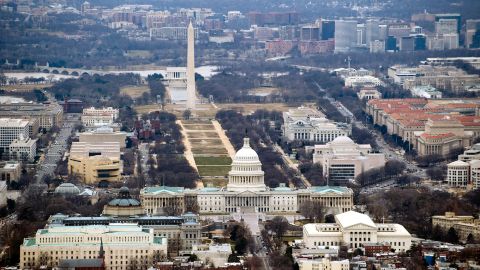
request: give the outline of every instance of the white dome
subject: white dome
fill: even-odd
[[[243,146],[235,155],[233,162],[258,162],[260,161],[257,153],[250,146],[249,142],[249,138],[244,138],[244,144]]]
[[[336,138],[330,143],[333,144],[338,144],[336,145],[340,144],[344,145],[349,144],[347,145],[354,144],[354,141],[348,137],[344,136],[340,136]]]

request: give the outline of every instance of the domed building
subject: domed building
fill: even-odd
[[[231,166],[231,170],[228,175],[228,180],[227,191],[243,191],[247,190],[252,191],[265,191],[267,190],[266,186],[264,182],[264,173],[262,169],[262,165],[259,158],[257,154],[250,146],[249,142],[249,138],[244,138],[244,146],[236,154],[234,158]]]
[[[345,136],[341,136],[328,143],[311,147],[306,147],[307,151],[313,148],[313,162],[322,164],[323,169],[323,173],[327,180],[328,178],[330,184],[339,185],[344,185],[350,181],[354,180],[359,174],[368,170],[381,167],[385,165],[385,158],[384,154],[376,153],[372,153],[372,147],[368,144],[357,144],[350,138]]]
[[[340,213],[351,210],[353,206],[353,191],[345,187],[331,187],[327,186],[317,187],[313,186],[303,189],[296,189],[288,187],[283,184],[275,188],[270,188],[265,185],[262,164],[256,152],[251,148],[249,139],[245,137],[243,147],[237,152],[233,159],[231,169],[228,175],[228,185],[222,188],[210,187],[199,189],[185,189],[181,187],[169,187],[163,186],[147,187],[141,190],[140,199],[147,215],[158,215],[163,207],[174,204],[183,206],[184,212],[192,202],[197,205],[200,214],[229,214],[247,211],[271,214],[297,214],[302,203],[309,200],[320,201],[326,206],[328,212],[335,213]]]
[[[144,210],[139,201],[131,197],[128,187],[122,187],[119,191],[118,198],[111,200],[108,204],[104,206],[103,215],[108,216],[135,216],[144,215]]]

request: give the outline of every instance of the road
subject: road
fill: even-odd
[[[303,184],[303,186],[299,186],[298,188],[306,188],[311,186],[311,184],[299,170],[297,164],[293,163],[293,162],[290,158],[283,150],[279,145],[275,144],[276,145],[273,145],[274,150],[281,154],[283,160],[285,165],[288,166],[296,172],[296,176],[300,178]]]
[[[47,148],[46,148],[43,161],[37,165],[36,182],[35,184],[41,188],[44,184],[42,182],[42,178],[47,175],[53,175],[58,163],[68,148],[67,142],[68,138],[72,136],[72,132],[76,124],[80,122],[80,114],[65,114],[63,124],[53,140]]]
[[[262,237],[259,235],[255,237],[254,238],[257,249],[258,250],[256,254],[260,259],[265,267],[263,269],[267,270],[271,270],[271,268],[269,264],[269,259],[267,253],[266,255],[267,250],[266,246],[262,243]]]

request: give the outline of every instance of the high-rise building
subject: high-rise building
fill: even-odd
[[[366,29],[365,24],[357,24],[357,40],[356,44],[359,46],[365,45],[367,44],[366,37]]]
[[[308,26],[303,26],[301,29],[300,35],[300,39],[303,41],[316,41],[320,40],[320,29],[318,26],[310,25],[306,25]]]
[[[457,33],[458,25],[458,21],[455,19],[439,19],[439,20],[435,22],[435,34],[440,35],[456,33],[459,34]]]
[[[399,47],[400,51],[414,51],[414,37],[410,36],[406,37],[401,37],[400,40]]]
[[[466,23],[466,40],[465,45],[469,48],[480,48],[480,19],[475,19],[477,20],[467,20]]]
[[[380,36],[380,32],[379,21],[377,20],[367,20],[365,24],[366,30],[366,37],[365,35],[366,44],[369,45],[370,43],[371,42],[377,40],[381,40]]]
[[[280,40],[297,40],[299,35],[298,27],[296,26],[288,25],[286,26],[281,26],[279,29],[279,36]]]
[[[457,25],[456,23],[457,28],[456,32],[459,34],[461,30],[461,15],[457,13],[449,13],[445,14],[436,14],[435,17],[435,22],[437,22],[444,19],[453,19],[457,21]]]
[[[322,40],[326,40],[331,39],[335,37],[335,21],[323,20],[321,22],[321,36]]]
[[[356,46],[357,40],[357,21],[349,20],[335,20],[335,46],[334,53],[344,52],[349,52],[352,48]]]
[[[417,34],[419,35],[414,35],[414,50],[417,51],[422,50],[426,50],[426,37],[425,35]]]
[[[388,36],[385,42],[385,50],[391,52],[398,51],[397,43],[397,39],[393,36]]]

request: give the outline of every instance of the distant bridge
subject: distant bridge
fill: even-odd
[[[36,70],[39,72],[55,74],[69,75],[73,76],[92,75],[104,75],[112,72],[107,71],[103,71],[93,70],[82,69],[68,68],[60,67],[40,66],[36,66]]]

